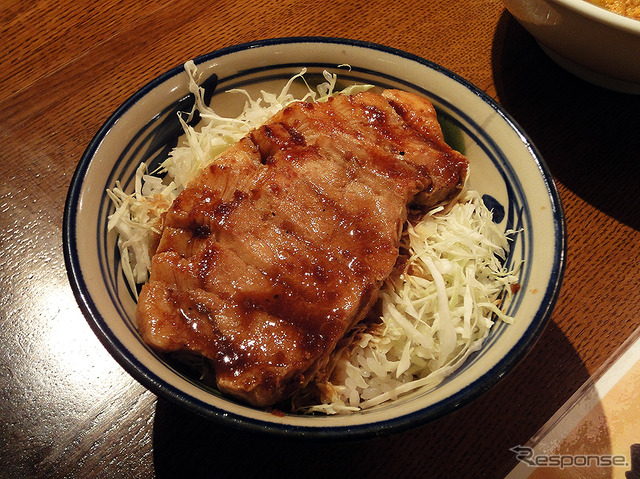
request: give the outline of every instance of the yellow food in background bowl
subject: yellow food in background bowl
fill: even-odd
[[[600,6],[614,13],[628,17],[633,19],[640,20],[640,0],[590,0],[595,4]]]

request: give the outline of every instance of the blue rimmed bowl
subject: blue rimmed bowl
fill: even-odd
[[[202,415],[232,426],[282,435],[318,438],[361,438],[398,431],[435,419],[471,401],[498,382],[530,349],[545,326],[559,290],[564,267],[565,233],[561,204],[551,175],[529,139],[498,105],[477,88],[447,70],[424,59],[381,45],[334,38],[284,38],[245,44],[219,50],[195,59],[214,107],[220,114],[238,114],[244,100],[225,91],[234,88],[279,92],[286,80],[306,66],[311,78],[325,70],[337,73],[341,82],[360,82],[417,92],[429,98],[436,105],[447,140],[471,159],[470,187],[482,193],[494,209],[496,222],[505,229],[519,229],[508,262],[524,265],[519,270],[520,289],[507,312],[516,319],[511,325],[497,323],[484,345],[467,363],[433,390],[420,390],[384,405],[350,415],[322,416],[279,415],[247,406],[223,396],[200,383],[151,350],[141,340],[135,326],[135,300],[120,271],[115,234],[107,231],[107,218],[112,209],[105,191],[120,180],[125,190],[132,190],[135,171],[140,162],[154,164],[163,161],[182,133],[176,112],[189,110],[192,104],[187,75],[180,65],[140,89],[113,114],[93,138],[78,166],[69,189],[64,218],[64,250],[70,282],[79,304],[93,330],[122,367],[150,390]]]

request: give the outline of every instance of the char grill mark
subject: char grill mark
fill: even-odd
[[[166,214],[161,239],[153,259],[150,280],[141,290],[137,318],[142,338],[160,351],[187,350],[212,360],[219,389],[257,406],[271,405],[306,385],[327,363],[336,344],[373,307],[381,284],[395,265],[407,204],[417,196],[420,204],[430,206],[458,192],[466,175],[466,159],[445,145],[431,104],[415,96],[386,90],[383,95],[365,93],[350,97],[339,96],[323,104],[300,103],[290,106],[225,152],[183,191]]]

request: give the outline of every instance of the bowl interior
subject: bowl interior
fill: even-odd
[[[516,318],[513,325],[496,324],[481,351],[473,355],[465,365],[433,390],[416,392],[384,405],[351,415],[319,416],[281,415],[249,407],[222,396],[180,370],[143,344],[135,327],[135,301],[120,272],[115,236],[105,228],[112,207],[104,191],[120,180],[125,189],[131,190],[136,167],[142,160],[152,165],[164,159],[182,133],[176,114],[191,107],[187,76],[182,67],[172,69],[132,96],[101,128],[83,156],[72,182],[65,211],[65,253],[70,279],[79,303],[93,329],[120,364],[145,386],[203,415],[254,430],[314,437],[359,437],[399,430],[444,414],[464,404],[493,385],[526,353],[542,330],[559,290],[564,262],[564,226],[558,194],[544,164],[525,135],[493,101],[477,89],[450,72],[423,59],[379,45],[327,38],[299,38],[266,41],[224,49],[195,59],[208,89],[216,86],[211,105],[221,114],[237,114],[245,99],[226,90],[242,87],[255,95],[261,90],[279,92],[286,81],[303,67],[309,68],[306,76],[311,83],[325,70],[337,73],[340,83],[363,82],[386,88],[400,88],[429,97],[438,110],[448,141],[469,157],[471,164],[470,186],[495,204],[500,227],[519,229],[508,260],[513,264],[523,263],[519,271],[521,288],[507,311]]]

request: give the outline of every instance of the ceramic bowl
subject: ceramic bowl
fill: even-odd
[[[105,192],[118,180],[131,191],[134,173],[141,160],[153,163],[165,158],[181,133],[176,113],[191,108],[187,76],[182,66],[175,67],[138,91],[113,114],[95,136],[78,165],[67,198],[64,222],[64,248],[69,278],[79,304],[98,337],[125,370],[152,391],[206,417],[233,426],[287,436],[319,438],[360,438],[403,430],[449,413],[493,386],[526,354],[542,331],[558,293],[564,266],[565,230],[558,193],[544,163],[528,138],[498,105],[478,89],[451,72],[424,59],[384,46],[341,39],[321,38],[283,38],[230,47],[194,59],[209,88],[217,84],[212,100],[221,114],[238,107],[224,91],[239,87],[255,92],[261,89],[278,92],[290,76],[307,66],[310,76],[326,70],[337,73],[341,82],[361,82],[416,92],[431,99],[439,112],[448,140],[469,157],[472,167],[470,186],[492,201],[500,227],[520,229],[508,260],[514,264],[524,262],[519,272],[520,289],[507,312],[516,318],[513,325],[496,324],[480,352],[475,353],[461,369],[430,391],[421,390],[378,407],[348,415],[320,416],[282,415],[246,406],[200,384],[197,378],[188,377],[142,342],[134,324],[136,303],[120,272],[115,234],[107,232],[107,218],[112,208]]]
[[[624,93],[640,94],[640,21],[613,13],[586,0],[504,0],[504,4],[512,15],[529,31],[552,60],[571,73],[593,84]]]

